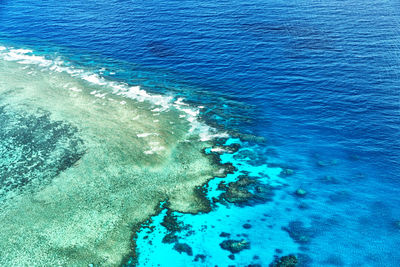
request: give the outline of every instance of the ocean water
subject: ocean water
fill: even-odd
[[[0,206],[0,266],[83,266],[87,265],[112,266],[268,266],[282,256],[295,255],[299,266],[399,266],[400,262],[400,79],[400,3],[394,0],[354,1],[180,1],[52,1],[0,0]]]

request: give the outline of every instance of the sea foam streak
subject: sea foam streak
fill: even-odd
[[[150,102],[155,105],[160,106],[160,108],[156,108],[157,112],[167,111],[172,106],[186,114],[186,118],[192,125],[190,132],[200,134],[201,140],[206,141],[220,137],[228,137],[227,133],[218,132],[213,128],[197,120],[199,113],[199,109],[192,107],[185,103],[181,97],[174,101],[173,97],[155,94],[151,94],[140,88],[140,86],[130,86],[125,83],[110,81],[97,74],[86,71],[66,65],[64,61],[60,59],[53,60],[47,59],[43,56],[35,55],[32,50],[26,49],[17,49],[1,46],[0,53],[1,58],[8,61],[14,61],[23,64],[30,64],[37,65],[41,67],[45,67],[52,71],[61,72],[65,72],[69,74],[73,77],[77,77],[96,85],[104,86],[111,89],[113,94],[121,95],[141,102],[146,101]],[[104,97],[106,94],[96,94],[97,97]]]

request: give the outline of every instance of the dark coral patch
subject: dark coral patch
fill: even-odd
[[[220,242],[220,247],[225,250],[227,250],[234,254],[235,253],[237,253],[245,249],[250,249],[250,244],[248,241],[244,240],[239,240],[241,241],[235,240],[226,240],[221,243]]]
[[[251,224],[246,223],[246,224],[243,225],[243,228],[248,229],[250,229],[252,227]]]
[[[221,194],[220,199],[221,199],[239,206],[251,206],[264,203],[268,201],[271,201],[274,194],[272,188],[268,185],[263,184],[258,181],[257,178],[252,178],[246,175],[240,175],[238,181],[229,183],[228,185],[221,183],[218,188],[225,191],[225,192]]]
[[[194,261],[197,262],[199,261],[204,262],[206,257],[206,255],[202,254],[197,254],[195,257]]]
[[[289,256],[285,256],[278,258],[280,257],[276,257],[274,262],[269,265],[271,267],[296,267],[298,263],[298,260],[296,256],[294,255],[287,255]]]
[[[193,254],[192,248],[187,244],[185,243],[175,243],[174,248],[174,249],[180,253],[185,253],[189,255],[190,256],[194,255]]]
[[[223,232],[218,236],[223,237],[230,237],[231,234],[224,232]]]
[[[283,231],[284,229],[294,241],[300,244],[306,244],[310,242],[312,238],[315,234],[312,228],[305,227],[303,223],[300,221],[291,221],[287,227],[282,227]]]
[[[163,220],[161,223],[161,225],[165,227],[169,232],[177,232],[181,231],[181,225],[178,223],[177,218],[172,212],[171,210],[168,210],[166,216],[164,216]]]
[[[0,159],[0,189],[4,192],[18,188],[20,189],[27,185],[33,180],[40,183],[49,183],[51,179],[63,171],[72,166],[82,157],[85,152],[83,141],[79,136],[78,128],[62,121],[55,121],[51,119],[49,113],[41,110],[37,111],[37,116],[9,111],[6,106],[1,106],[0,111]]]

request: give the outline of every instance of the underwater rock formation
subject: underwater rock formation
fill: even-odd
[[[307,193],[307,191],[302,188],[298,188],[295,192],[295,195],[299,197],[304,197]]]
[[[281,227],[284,231],[288,232],[289,236],[296,242],[300,244],[306,244],[310,242],[312,238],[315,234],[312,228],[305,227],[302,221],[291,221],[287,227]]]
[[[227,187],[226,192],[225,192],[221,194],[221,198],[222,198],[231,203],[240,204],[242,204],[247,202],[254,196],[242,185],[241,185],[237,182],[231,182]]]
[[[220,242],[220,247],[223,249],[230,251],[232,253],[238,253],[243,250],[246,249],[250,249],[250,243],[244,239],[239,241],[237,240],[226,240],[221,243]]]
[[[189,255],[190,256],[194,255],[193,254],[192,248],[187,244],[183,243],[175,243],[174,248],[174,249],[180,253],[185,253]]]
[[[280,174],[281,177],[286,177],[290,176],[294,174],[294,170],[289,168],[283,168]]]
[[[327,175],[323,177],[322,176],[321,180],[323,183],[330,184],[337,184],[340,182],[333,176]]]
[[[279,258],[279,257],[276,258],[274,262],[269,265],[269,267],[296,267],[298,262],[298,260],[296,256],[294,255],[287,255],[289,256],[284,256]]]
[[[239,206],[254,205],[260,203],[264,203],[272,200],[273,195],[273,189],[269,185],[263,184],[257,181],[257,178],[251,178],[246,175],[240,175],[237,182],[232,182],[227,185],[223,183],[219,184],[218,189],[226,191],[220,195],[220,199],[227,201],[227,202],[235,204]]]

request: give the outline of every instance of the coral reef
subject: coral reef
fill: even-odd
[[[175,242],[174,249],[180,253],[185,253],[190,256],[194,255],[193,254],[192,248],[187,244],[183,243],[176,243]]]
[[[194,259],[195,262],[202,261],[200,262],[204,263],[206,256],[207,255],[201,254],[197,254]]]
[[[51,182],[51,179],[75,164],[84,154],[86,150],[82,140],[79,136],[78,128],[62,121],[55,121],[50,118],[50,114],[42,110],[37,110],[35,115],[28,114],[24,112],[16,112],[4,106],[0,106],[0,153],[1,157],[0,164],[0,196],[14,189],[21,189],[32,182],[44,184]]]
[[[243,224],[243,228],[248,229],[250,229],[252,227],[251,224],[245,223],[247,224]]]
[[[269,185],[263,184],[257,181],[257,178],[251,178],[246,175],[240,175],[238,181],[232,182],[227,185],[224,183],[219,183],[218,190],[226,191],[220,195],[220,200],[224,200],[228,202],[239,206],[254,205],[260,203],[264,203],[272,200],[273,195],[273,189]]]
[[[306,244],[310,242],[311,238],[315,235],[314,231],[310,228],[304,226],[303,222],[299,221],[291,221],[287,227],[281,227],[284,231],[288,232],[289,236],[296,242],[302,244]]]
[[[294,170],[289,168],[283,168],[280,174],[281,177],[286,177],[290,176],[294,174]]]
[[[238,253],[243,250],[246,249],[250,249],[250,244],[248,241],[244,240],[239,240],[241,241],[235,240],[226,240],[221,243],[220,242],[220,247],[223,249],[230,251],[232,253]]]
[[[294,255],[287,255],[289,256],[276,257],[275,261],[268,266],[270,267],[296,267],[298,263],[298,260],[296,256]]]
[[[302,188],[298,188],[295,192],[295,195],[299,197],[304,197],[307,193],[307,191]]]
[[[235,168],[221,165],[203,152],[206,147],[211,147],[215,144],[207,137],[208,130],[192,129],[192,121],[198,119],[174,105],[170,97],[149,94],[137,86],[131,86],[104,79],[85,70],[71,69],[77,75],[72,75],[52,61],[31,53],[20,55],[25,59],[34,61],[28,64],[21,60],[7,61],[4,56],[0,58],[0,124],[2,128],[0,144],[0,184],[2,207],[0,211],[0,266],[86,266],[91,263],[107,266],[115,266],[135,256],[135,245],[132,240],[141,224],[157,213],[159,204],[167,199],[171,210],[192,213],[209,210],[210,205],[198,189],[215,176],[222,175]],[[164,241],[173,242],[174,237],[170,236]],[[35,64],[39,59],[49,64]],[[197,120],[199,127],[209,128]],[[172,222],[165,221],[171,228],[175,227]]]

